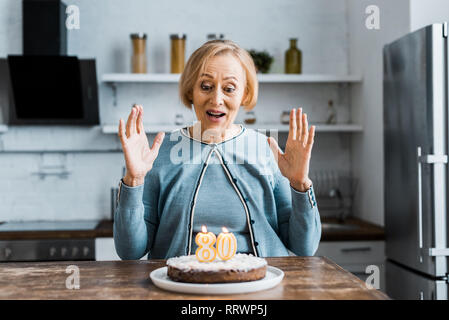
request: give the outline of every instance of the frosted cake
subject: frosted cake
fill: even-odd
[[[237,282],[254,281],[264,278],[266,274],[267,264],[265,259],[246,254],[237,253],[232,259],[224,261],[218,258],[211,262],[199,262],[195,255],[182,256],[178,257],[174,257],[167,260],[167,265],[168,269],[167,274],[170,279],[181,282],[198,283],[220,283]]]

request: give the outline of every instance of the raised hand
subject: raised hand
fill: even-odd
[[[282,175],[289,179],[291,186],[298,191],[304,192],[308,190],[312,184],[312,182],[309,177],[309,167],[315,132],[315,126],[308,127],[307,115],[302,113],[302,107],[297,110],[293,108],[290,112],[290,118],[289,133],[284,154],[273,137],[268,138],[268,142],[277,162]]]
[[[126,185],[131,186],[143,185],[146,174],[150,171],[157,156],[165,134],[164,132],[159,132],[156,136],[150,149],[147,137],[143,125],[143,107],[140,105],[134,105],[129,115],[126,125],[126,133],[123,119],[120,119],[119,124],[118,136],[119,136],[124,154],[126,166],[126,173],[123,179]]]

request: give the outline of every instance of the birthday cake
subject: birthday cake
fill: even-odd
[[[265,259],[246,254],[237,253],[230,260],[223,260],[218,258],[210,262],[200,262],[195,255],[175,257],[168,259],[166,264],[168,268],[167,274],[169,278],[175,281],[193,283],[217,283],[240,282],[253,281],[262,279],[266,276],[267,263]]]

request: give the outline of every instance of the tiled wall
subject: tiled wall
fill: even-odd
[[[101,219],[110,217],[110,187],[116,186],[118,178],[121,173],[122,155],[118,153],[104,153],[90,154],[72,153],[66,154],[60,153],[52,154],[44,153],[42,154],[1,154],[0,161],[2,182],[0,186],[0,201],[1,219],[26,220],[37,220],[52,219],[56,220]],[[63,169],[50,168],[51,164],[55,166],[64,165]],[[52,174],[67,172],[67,177]]]

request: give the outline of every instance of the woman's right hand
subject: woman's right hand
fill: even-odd
[[[126,185],[134,187],[143,184],[146,174],[151,170],[156,159],[165,134],[164,132],[159,132],[156,136],[150,149],[147,137],[143,125],[143,107],[140,105],[134,105],[129,115],[126,125],[126,133],[123,119],[120,119],[118,133],[124,153],[126,168],[126,173],[123,179]]]

